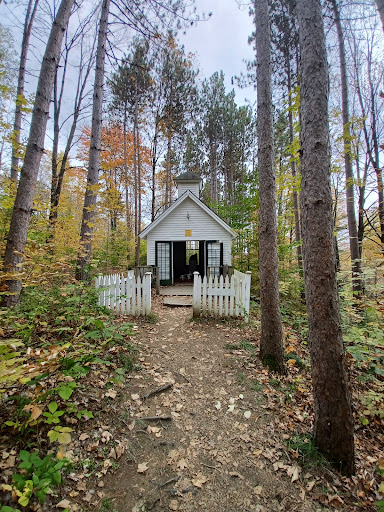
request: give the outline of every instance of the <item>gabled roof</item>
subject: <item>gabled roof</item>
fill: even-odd
[[[188,198],[189,198],[198,206],[214,219],[218,224],[231,234],[232,238],[236,238],[237,234],[234,230],[206,205],[194,194],[189,190],[187,190],[166,210],[160,215],[139,234],[140,239],[146,239],[147,235],[159,224],[169,215],[176,209]]]

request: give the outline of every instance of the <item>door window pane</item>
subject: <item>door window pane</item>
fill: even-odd
[[[157,264],[159,268],[160,276],[160,280],[171,280],[170,255],[170,242],[157,242]]]
[[[220,246],[220,242],[212,242],[207,244],[207,266],[210,267],[215,267],[210,270],[211,275],[213,276],[217,275],[218,277],[220,274],[220,252],[221,254]]]

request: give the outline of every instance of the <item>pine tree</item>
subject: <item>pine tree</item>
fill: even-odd
[[[302,188],[301,197],[305,286],[307,307],[314,401],[314,441],[321,452],[340,469],[349,475],[353,472],[354,460],[353,417],[346,373],[337,290],[336,267],[333,233],[332,200],[330,185],[330,158],[328,112],[328,69],[320,0],[298,0],[298,8],[301,62],[301,160]]]

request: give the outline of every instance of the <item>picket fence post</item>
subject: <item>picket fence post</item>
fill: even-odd
[[[192,274],[194,275],[193,294],[193,315],[194,317],[199,316],[201,308],[201,278],[200,273],[196,271]]]

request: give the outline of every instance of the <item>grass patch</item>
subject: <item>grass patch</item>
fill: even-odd
[[[263,385],[259,382],[255,380],[251,383],[250,388],[250,389],[254,391],[259,392],[263,391]]]
[[[247,379],[246,375],[242,372],[238,372],[236,376],[237,380],[239,384],[243,384],[246,380]]]
[[[297,354],[293,352],[289,352],[291,353],[286,354],[286,360],[293,360],[297,363],[294,365],[302,370],[307,370],[308,368],[308,366],[304,360]]]
[[[143,317],[143,321],[146,323],[152,324],[156,324],[159,322],[159,318],[155,313],[151,313],[148,315]]]
[[[305,434],[301,433],[293,436],[287,441],[288,449],[298,455],[302,466],[308,468],[312,467],[323,466],[327,464],[326,460],[320,453],[316,447],[313,441],[313,437],[309,434]]]
[[[246,351],[255,352],[255,346],[252,344],[247,340],[244,340],[239,343],[235,344],[230,343],[226,344],[225,348],[229,350],[242,350]]]

